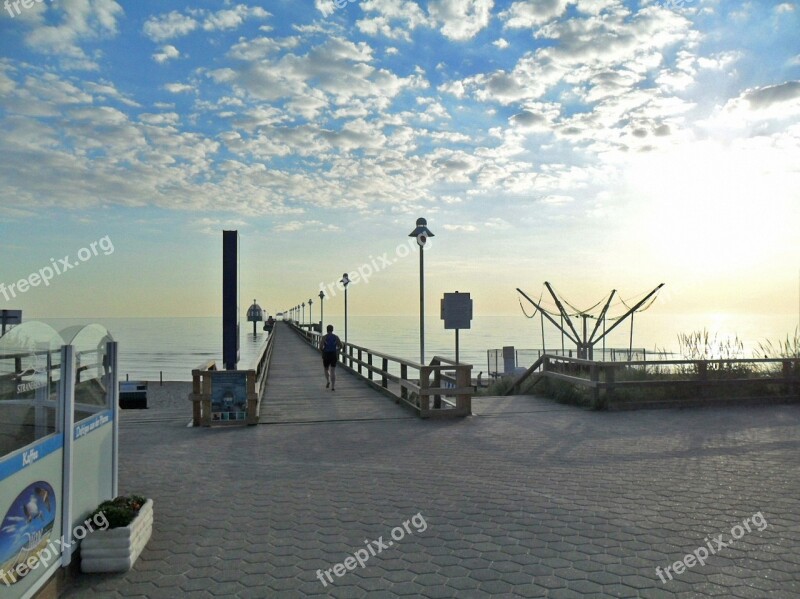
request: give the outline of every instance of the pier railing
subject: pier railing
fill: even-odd
[[[506,395],[518,394],[526,382],[530,386],[543,379],[558,380],[588,391],[592,406],[600,408],[621,408],[626,404],[647,405],[684,403],[716,403],[730,401],[800,401],[800,358],[693,360],[670,360],[611,362],[593,361],[545,354],[514,382]]]
[[[471,415],[471,400],[474,390],[471,377],[472,365],[457,362],[436,355],[428,366],[347,342],[341,350],[341,366],[361,378],[372,387],[412,410],[423,418],[454,417]],[[318,351],[322,334],[299,327],[289,322],[293,330]]]
[[[538,349],[516,348],[512,346],[499,349],[487,349],[487,373],[490,378],[497,378],[508,375],[519,368],[527,368],[544,355],[556,356],[573,358],[577,356],[577,350],[569,349]],[[624,361],[648,361],[663,355],[663,352],[655,353],[651,351],[648,355],[646,348],[594,348],[594,359],[601,361],[619,362]]]
[[[225,371],[229,372],[240,372],[245,374],[247,403],[245,424],[252,425],[259,424],[260,404],[268,376],[275,342],[275,329],[272,330],[261,353],[254,369],[239,371]],[[192,391],[188,398],[193,404],[193,411],[192,422],[193,426],[210,426],[221,422],[212,420],[212,397],[214,373],[220,372],[215,360],[209,360],[192,370]]]

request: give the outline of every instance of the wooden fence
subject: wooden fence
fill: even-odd
[[[737,359],[719,360],[678,360],[602,362],[545,354],[514,382],[506,395],[518,394],[526,382],[531,386],[544,379],[558,380],[588,390],[592,406],[600,408],[622,408],[629,404],[645,405],[662,403],[673,405],[683,403],[701,404],[736,401],[800,401],[800,358]],[[647,397],[642,391],[659,390],[660,397]]]
[[[259,424],[260,404],[268,376],[275,342],[275,330],[270,334],[254,369],[239,372],[246,372],[247,404],[247,411],[246,424],[251,425]],[[212,426],[211,409],[212,373],[217,371],[216,360],[210,360],[192,370],[192,391],[189,395],[188,399],[193,402],[193,426]]]
[[[436,355],[427,366],[354,344],[344,344],[341,353],[341,366],[361,378],[372,387],[412,410],[423,418],[458,417],[471,415],[471,399],[474,391],[471,378],[472,365],[456,362]],[[291,323],[292,329],[316,349],[319,349],[321,334],[298,327]]]

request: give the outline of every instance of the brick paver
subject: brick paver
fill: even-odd
[[[155,501],[155,525],[152,539],[132,572],[110,576],[82,576],[65,596],[77,597],[431,597],[666,598],[725,597],[800,597],[800,406],[667,410],[611,413],[587,411],[535,398],[476,399],[474,417],[454,422],[411,419],[323,422],[228,429],[192,429],[176,419],[135,423],[123,415],[121,481],[122,491],[145,493]],[[729,540],[731,528],[760,511],[768,527],[748,533],[729,547],[663,584],[654,569],[671,565],[721,533]],[[392,529],[420,513],[428,529],[415,529],[367,561],[325,587],[316,576],[365,547],[365,541],[391,540]]]

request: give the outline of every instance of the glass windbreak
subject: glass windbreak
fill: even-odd
[[[77,423],[100,411],[110,408],[109,381],[112,380],[110,360],[108,353],[108,343],[114,340],[111,335],[103,326],[96,324],[71,327],[62,331],[61,335],[66,343],[72,345],[74,349],[76,366],[75,381],[75,403],[74,422]]]
[[[0,458],[56,431],[58,419],[58,387],[60,379],[60,350],[63,340],[57,332],[47,325],[33,321],[15,327],[0,338]]]

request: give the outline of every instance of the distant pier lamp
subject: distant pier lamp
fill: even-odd
[[[264,315],[262,309],[257,303],[255,298],[252,306],[250,306],[247,312],[247,321],[253,323],[253,335],[256,336],[256,331],[257,323],[264,320]]]
[[[409,237],[415,237],[420,248],[420,268],[419,266],[420,278],[420,364],[425,364],[425,318],[424,295],[424,248],[429,238],[435,236],[427,227],[427,222],[425,218],[418,218],[416,222],[416,227],[409,235]]]
[[[347,344],[348,336],[348,286],[350,283],[348,273],[344,273],[342,278],[340,281],[344,287],[345,303],[345,344]]]
[[[308,298],[309,314],[309,322],[310,328],[312,331],[314,327],[313,323],[312,308],[313,301],[312,298]]]
[[[319,332],[322,333],[324,326],[324,301],[325,296],[324,291],[321,290],[319,294],[320,306],[320,325]]]
[[[300,321],[301,327],[305,322],[305,309],[306,303],[304,302],[301,304],[302,308],[302,314],[301,323]]]

